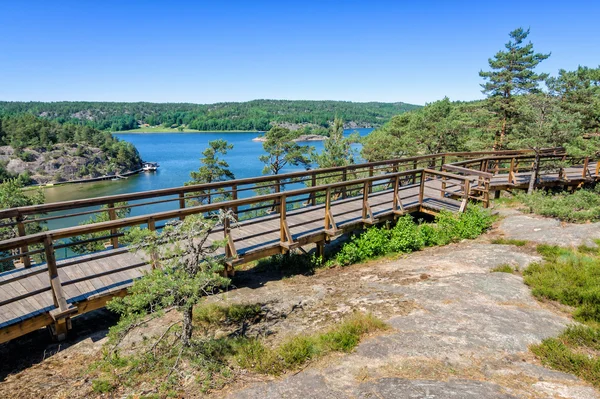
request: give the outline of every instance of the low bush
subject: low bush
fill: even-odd
[[[349,242],[345,243],[335,257],[334,263],[342,266],[360,262],[390,253],[408,253],[419,250],[426,246],[443,245],[465,239],[473,239],[480,235],[491,226],[493,219],[489,211],[479,207],[470,207],[465,213],[459,214],[443,211],[436,217],[434,224],[417,224],[411,216],[400,217],[392,229],[372,227],[359,235],[353,236]]]
[[[547,193],[544,191],[537,191],[529,195],[521,194],[517,196],[517,199],[524,204],[529,212],[545,216],[558,218],[563,221],[581,223],[589,221],[600,221],[600,185],[593,189],[586,189],[578,190],[573,193],[562,192],[558,193]]]
[[[539,245],[538,250],[545,262],[532,265],[524,272],[525,282],[532,288],[532,292],[537,298],[556,301],[571,306],[574,318],[583,324],[569,326],[566,330],[557,337],[543,340],[540,344],[531,346],[532,352],[538,356],[544,364],[558,370],[574,374],[600,388],[600,359],[598,355],[600,348],[600,247],[581,246],[577,249],[568,249],[555,246]]]

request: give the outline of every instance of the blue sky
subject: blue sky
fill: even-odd
[[[539,70],[555,74],[559,68],[574,69],[579,65],[600,66],[600,2],[530,1],[475,2],[465,1],[259,1],[87,1],[54,1],[0,0],[0,100],[39,101],[79,100],[213,103],[223,101],[244,101],[258,98],[406,102],[422,104],[448,96],[453,100],[481,99],[479,70],[487,68],[487,59],[500,50],[508,39],[508,32],[519,26],[532,28],[530,38],[538,52],[552,52],[552,56],[540,65]]]

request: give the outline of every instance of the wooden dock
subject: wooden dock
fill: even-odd
[[[334,236],[415,212],[422,212],[434,215],[443,210],[462,212],[470,201],[480,202],[487,206],[491,193],[528,187],[533,154],[523,151],[497,153],[449,153],[324,169],[193,186],[2,210],[0,217],[21,232],[20,237],[0,242],[0,251],[10,254],[3,261],[18,261],[21,267],[0,274],[0,343],[49,325],[59,339],[68,331],[72,317],[104,306],[113,297],[126,295],[128,287],[150,269],[147,259],[140,253],[133,254],[118,244],[123,229],[136,226],[159,230],[165,222],[183,218],[189,215],[225,210],[235,213],[241,221],[236,228],[218,226],[211,234],[212,241],[229,236],[229,244],[222,252],[229,258],[228,271],[232,275],[235,266],[314,243],[319,249]],[[556,149],[545,151],[541,159],[539,186],[578,186],[598,181],[598,160],[569,158]],[[108,211],[111,221],[82,226],[75,226],[29,235],[24,234],[27,223],[91,214]],[[82,234],[105,233],[99,240],[109,242],[113,248],[64,259],[55,260],[57,249],[67,247]],[[159,203],[173,203],[174,210],[116,219],[116,211],[125,200],[129,206],[147,206]],[[254,195],[256,187],[269,188],[270,194]],[[303,183],[303,188],[285,189],[297,183]],[[44,263],[34,263],[35,258],[44,257]],[[205,204],[192,206],[200,198]],[[108,206],[104,211],[97,208],[102,205]]]

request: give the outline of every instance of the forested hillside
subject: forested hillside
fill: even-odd
[[[133,170],[139,169],[141,161],[137,149],[131,144],[114,138],[109,132],[102,132],[90,127],[71,124],[62,124],[28,114],[13,116],[0,116],[0,180],[12,177],[19,177],[25,184],[33,182],[38,183],[57,182],[97,177],[104,175],[118,174]]]
[[[255,100],[241,103],[194,104],[186,103],[149,103],[145,102],[131,103],[96,102],[0,102],[0,115],[30,114],[63,123],[69,123],[92,127],[100,130],[119,131],[134,129],[145,124],[152,126],[175,127],[185,126],[186,128],[205,131],[212,130],[224,131],[229,130],[253,130],[264,131],[270,129],[272,122],[302,124],[308,123],[326,127],[337,116],[356,127],[366,127],[379,126],[386,122],[394,115],[420,107],[404,103],[359,103],[339,101],[299,101],[277,100]]]
[[[533,44],[523,42],[529,32],[518,29],[510,33],[511,41],[506,45],[507,51],[500,51],[489,62],[491,71],[483,71],[479,74],[484,80],[481,91],[488,96],[485,100],[469,102],[453,102],[446,98],[429,104],[418,110],[395,116],[387,124],[370,134],[364,141],[363,158],[373,161],[411,155],[453,151],[469,151],[495,149],[537,148],[563,146],[572,154],[590,155],[600,150],[600,68],[580,67],[573,71],[560,70],[555,77],[535,73],[535,67],[550,55],[533,52]]]

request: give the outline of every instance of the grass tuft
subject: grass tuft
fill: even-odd
[[[331,352],[350,352],[356,347],[364,335],[376,331],[387,329],[387,325],[370,314],[354,313],[351,317],[325,332],[306,336],[300,335],[288,339],[275,348],[267,348],[256,339],[240,341],[235,358],[240,367],[265,374],[278,375],[288,370],[295,370],[307,362],[321,357]]]
[[[515,270],[512,265],[508,264],[502,264],[491,269],[490,271],[493,272],[512,273],[511,274],[515,272]]]
[[[102,379],[97,379],[92,381],[92,390],[97,393],[107,393],[112,392],[115,388],[113,384],[109,381]]]
[[[253,320],[260,316],[262,312],[262,308],[260,304],[230,304],[225,306],[217,304],[207,304],[194,309],[194,321],[204,326],[217,326],[221,324],[238,324],[249,320]]]
[[[493,244],[502,245],[513,245],[519,247],[525,246],[528,242],[525,240],[512,239],[500,238],[496,238],[498,239],[494,239],[490,242]]]

